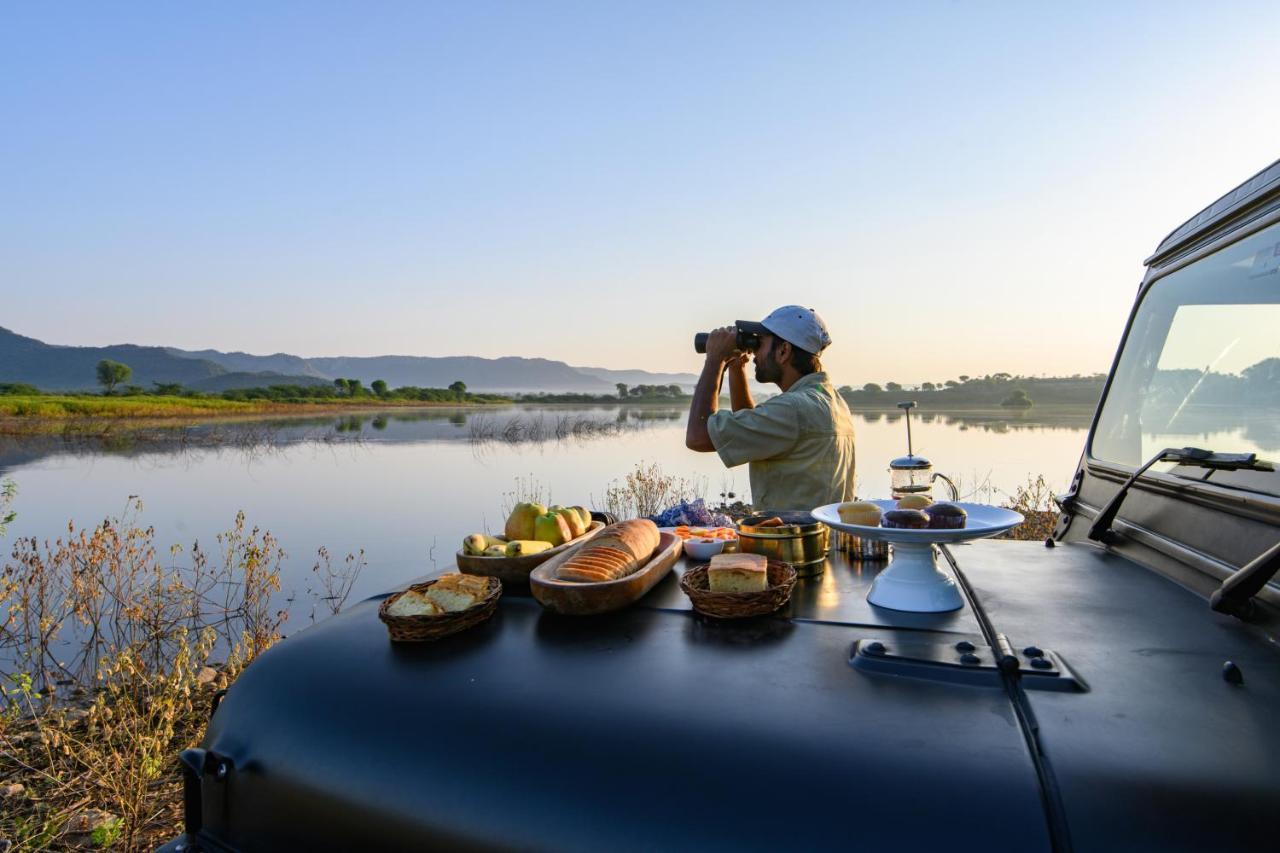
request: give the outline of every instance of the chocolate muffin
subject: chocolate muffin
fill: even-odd
[[[892,510],[884,513],[880,525],[885,528],[910,529],[926,529],[929,525],[930,517],[926,512],[919,510]]]
[[[927,511],[929,518],[928,528],[933,529],[962,529],[966,526],[967,514],[965,510],[953,504],[943,503],[937,503],[930,506]]]

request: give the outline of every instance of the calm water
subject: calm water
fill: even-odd
[[[748,498],[747,468],[724,469],[714,454],[699,454],[684,449],[684,408],[571,408],[440,411],[318,418],[200,428],[188,438],[215,431],[224,445],[212,447],[163,441],[113,449],[64,447],[61,442],[24,439],[0,445],[0,474],[18,482],[17,518],[8,535],[50,537],[64,533],[69,520],[86,527],[122,511],[129,496],[139,496],[161,547],[198,541],[212,548],[214,535],[230,526],[237,511],[278,536],[289,553],[284,588],[303,591],[319,545],[339,556],[363,547],[369,564],[352,594],[356,599],[451,563],[463,536],[486,528],[500,532],[514,490],[536,486],[553,502],[603,507],[606,489],[643,461],[701,485],[710,500],[727,490]],[[1027,413],[924,413],[914,426],[915,448],[968,491],[983,484],[1005,492],[1041,473],[1055,490],[1064,490],[1081,452],[1091,411],[1068,410]],[[905,428],[899,413],[857,413],[858,494],[878,498],[888,492],[887,460],[905,452]],[[557,440],[554,433],[574,429],[580,434]],[[527,440],[510,444],[503,436]]]

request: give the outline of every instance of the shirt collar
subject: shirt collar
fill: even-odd
[[[827,384],[827,374],[821,370],[804,376],[797,380],[785,393],[789,393],[804,390],[811,387],[816,387]]]

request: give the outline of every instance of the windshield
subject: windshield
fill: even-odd
[[[1164,447],[1194,446],[1225,453],[1253,452],[1268,462],[1280,460],[1280,223],[1205,257],[1155,282],[1141,302],[1102,409],[1089,452],[1094,458],[1135,468]],[[1214,472],[1212,482],[1280,495],[1280,475],[1263,472]],[[1198,479],[1205,477],[1205,470],[1165,464],[1155,469]]]

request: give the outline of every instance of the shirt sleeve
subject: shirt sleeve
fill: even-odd
[[[737,411],[720,410],[710,416],[707,423],[708,434],[720,458],[727,467],[734,467],[747,462],[763,460],[786,453],[793,448],[799,436],[799,418],[795,408],[778,398],[773,398],[754,408]]]

